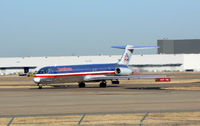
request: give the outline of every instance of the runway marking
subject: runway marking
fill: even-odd
[[[82,118],[81,119],[78,124],[78,126],[81,126],[81,122],[82,122],[86,114],[83,114]]]
[[[13,121],[15,118],[16,117],[12,117],[8,124],[6,125],[9,126],[10,126]]]
[[[143,122],[146,118],[148,116],[149,112],[148,111],[140,121],[140,126],[143,126]]]

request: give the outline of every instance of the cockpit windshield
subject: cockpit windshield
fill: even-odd
[[[39,74],[49,74],[55,72],[55,68],[51,67],[46,67],[41,69],[36,73]]]

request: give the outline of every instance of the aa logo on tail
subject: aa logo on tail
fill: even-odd
[[[124,61],[128,62],[129,61],[129,57],[127,52],[124,58]]]

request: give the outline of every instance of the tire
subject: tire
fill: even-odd
[[[37,85],[39,86],[38,89],[42,89],[42,84]]]
[[[101,82],[100,84],[100,88],[106,88],[107,86],[106,82]]]
[[[85,84],[86,83],[83,82],[79,83],[79,88],[85,88]]]

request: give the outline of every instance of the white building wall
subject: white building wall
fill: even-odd
[[[181,55],[177,55],[163,54],[153,54],[155,55],[151,54],[153,55],[133,55],[133,57],[130,62],[130,64],[154,64],[154,65],[159,64],[182,64],[183,62],[183,55],[179,54]]]
[[[115,55],[111,56],[68,56],[50,57],[25,57],[7,58],[0,58],[0,67],[21,67],[30,66],[34,66],[38,67],[38,69],[45,66],[49,66],[64,65],[84,64],[89,64],[106,63],[114,63],[118,61],[118,58],[119,60],[121,56],[119,55]]]
[[[180,72],[185,71],[181,68],[183,67],[177,67],[165,66],[163,67],[147,67],[141,68],[133,67],[132,69],[137,72],[145,71],[152,72]]]
[[[193,69],[195,71],[200,71],[200,54],[184,54],[184,59],[183,57],[184,61],[183,60],[184,64],[184,68],[185,70],[189,69]]]
[[[130,65],[158,65],[157,67],[153,66],[155,67],[150,67],[136,68],[132,68],[136,71],[149,71],[154,72],[171,71],[183,71],[183,65],[181,66],[162,66],[162,65],[179,64],[183,64],[183,58],[184,56],[180,54],[181,55],[164,54],[156,54],[152,55],[134,55],[132,59],[131,60]]]
[[[87,64],[108,63],[116,63],[121,57],[121,55],[114,55],[110,56],[108,55],[102,55],[100,56],[61,56],[55,57],[57,56],[51,57],[24,57],[4,58],[0,58],[0,67],[19,67],[34,66],[39,67],[36,69],[38,69],[44,66],[66,65],[81,64]],[[154,54],[150,55],[133,55],[130,61],[130,65],[160,65],[162,66],[154,67],[133,68],[135,69],[149,71],[183,71],[187,69],[193,69],[196,71],[200,71],[200,62],[199,64],[200,58],[200,54],[175,54],[177,55],[171,54]],[[15,72],[15,71],[20,72],[18,71],[23,72],[23,70],[1,70],[0,73],[4,73]],[[165,66],[163,67],[162,65],[166,65],[167,64],[184,64],[181,66]]]

